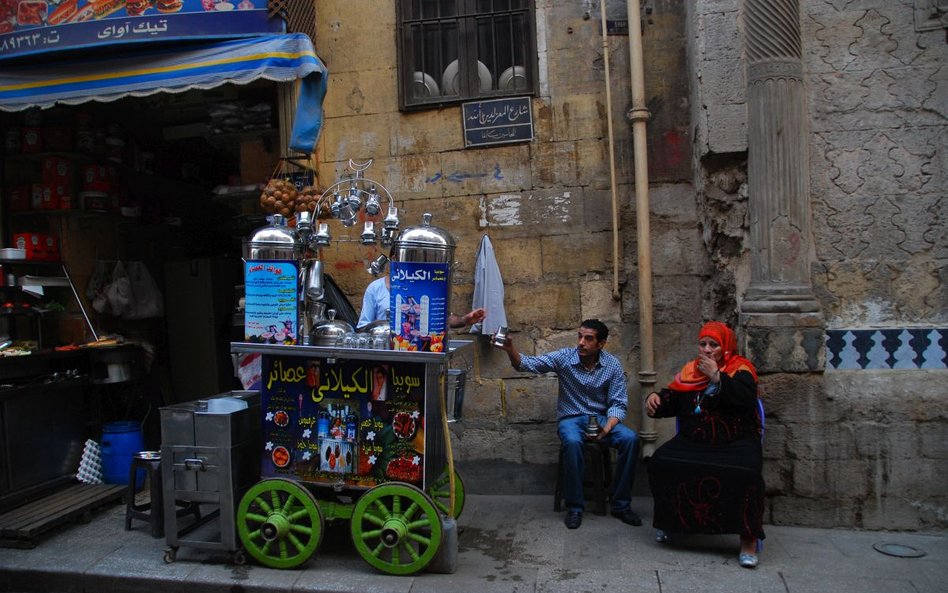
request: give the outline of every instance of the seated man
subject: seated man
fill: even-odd
[[[559,390],[557,410],[558,429],[563,455],[563,488],[567,511],[565,523],[570,530],[581,526],[583,507],[584,440],[603,441],[617,449],[617,467],[611,493],[611,514],[629,525],[641,526],[641,518],[630,508],[631,490],[637,454],[638,437],[634,431],[621,423],[625,417],[628,396],[624,371],[617,358],[603,350],[608,336],[608,327],[597,319],[589,319],[582,322],[578,332],[578,345],[574,348],[567,348],[537,356],[520,355],[508,336],[503,348],[507,353],[511,364],[516,370],[537,373],[554,372],[559,378]],[[601,427],[600,433],[594,437],[586,436],[585,429],[590,415],[595,415]]]

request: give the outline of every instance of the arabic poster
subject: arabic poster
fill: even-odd
[[[255,343],[284,344],[291,345],[297,343],[298,303],[297,283],[298,269],[296,262],[287,260],[247,260],[244,265],[245,269],[245,341]]]
[[[267,0],[0,0],[0,59],[76,48],[142,42],[189,39],[232,38],[284,32],[285,26],[281,19],[267,17]]]
[[[261,395],[264,449],[262,453],[261,476],[266,477],[284,477],[308,483],[366,488],[391,480],[421,485],[425,454],[424,391],[425,368],[423,364],[362,361],[340,361],[330,364],[324,359],[264,355],[262,359],[263,382]]]
[[[531,141],[534,137],[531,103],[530,97],[517,97],[465,103],[462,106],[463,127],[466,147],[472,147]]]
[[[447,327],[449,290],[449,263],[398,262],[393,260],[390,265],[390,295],[391,325],[395,350],[442,352]]]

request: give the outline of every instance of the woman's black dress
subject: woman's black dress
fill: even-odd
[[[654,500],[654,527],[670,533],[738,534],[746,538],[763,539],[764,484],[762,475],[761,426],[757,402],[757,386],[752,375],[746,371],[739,371],[732,377],[721,374],[721,390],[713,397],[703,397],[701,392],[681,392],[664,389],[658,394],[662,401],[654,417],[678,417],[679,433],[657,449],[648,463],[648,477]],[[700,402],[700,412],[694,412]]]

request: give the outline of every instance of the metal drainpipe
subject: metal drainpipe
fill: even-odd
[[[644,407],[645,398],[653,391],[656,380],[654,361],[652,282],[650,239],[647,153],[646,134],[646,123],[650,116],[645,100],[644,77],[640,8],[639,0],[628,0],[627,5],[627,16],[629,27],[630,69],[631,73],[632,107],[628,115],[633,123],[634,172],[636,205],[640,341],[640,370],[638,374],[642,409],[642,421],[640,433],[643,457],[650,457],[654,451],[657,438],[654,419],[647,416]]]
[[[617,301],[621,299],[619,287],[619,277],[621,257],[619,229],[618,202],[618,196],[615,163],[615,149],[612,110],[609,54],[606,15],[607,11],[606,0],[601,0],[600,12],[601,18],[602,50],[603,50],[607,115],[607,124],[609,147],[611,202],[613,249],[613,291],[612,298]]]

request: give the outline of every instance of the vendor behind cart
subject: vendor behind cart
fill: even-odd
[[[377,320],[390,320],[390,278],[388,274],[371,282],[366,289],[363,298],[361,313],[357,325],[360,329]],[[449,314],[447,321],[449,328],[462,328],[483,321],[486,315],[485,309],[477,308],[461,316]]]

